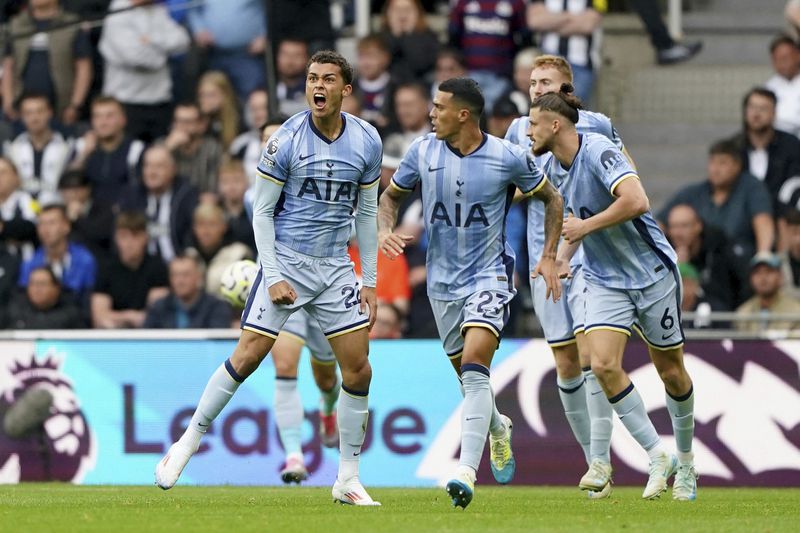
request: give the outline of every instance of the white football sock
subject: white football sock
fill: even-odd
[[[694,420],[693,416],[694,402],[693,384],[687,393],[681,397],[677,398],[673,397],[668,393],[666,395],[666,403],[672,423],[674,435],[676,442],[677,454],[679,461],[683,464],[689,464],[693,463],[692,443],[694,432]]]
[[[179,440],[183,444],[195,452],[199,447],[200,440],[213,421],[227,404],[244,379],[236,373],[228,358],[211,376],[203,392],[187,429]]]
[[[585,381],[583,374],[579,374],[577,377],[566,379],[557,376],[557,385],[562,405],[568,422],[576,439],[583,451],[587,464],[591,463],[590,458],[591,426],[584,385]]]
[[[369,414],[368,409],[368,393],[351,390],[342,384],[338,403],[337,414],[340,436],[339,441],[340,455],[338,475],[338,480],[344,482],[357,475],[361,450],[365,437]]]
[[[291,454],[302,454],[301,436],[304,413],[301,399],[297,387],[297,378],[290,378],[276,377],[275,383],[274,406],[276,423],[278,428],[281,442],[287,456]]]
[[[593,372],[589,368],[582,371],[586,381],[585,392],[591,427],[590,459],[598,459],[610,464],[610,444],[613,426],[613,409]]]
[[[459,465],[468,466],[477,472],[479,465],[489,428],[493,402],[488,369],[480,364],[463,364],[461,377],[465,392],[462,412],[461,451]]]

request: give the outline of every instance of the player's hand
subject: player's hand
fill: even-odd
[[[562,288],[555,259],[543,257],[533,270],[531,277],[534,279],[540,275],[543,277],[546,285],[546,294],[545,299],[552,297],[553,302],[557,302],[560,298]]]
[[[572,277],[569,261],[566,261],[562,259],[556,259],[556,267],[559,279],[571,279]]]
[[[415,238],[411,235],[392,233],[390,233],[379,237],[379,248],[389,259],[393,260],[404,252],[405,246]]]
[[[573,216],[571,212],[569,215],[564,218],[562,229],[562,235],[567,242],[574,243],[579,242],[586,236],[585,227],[585,220]]]
[[[268,288],[269,295],[272,303],[280,305],[286,305],[294,303],[297,297],[297,294],[293,287],[285,280],[281,280]]]
[[[360,306],[360,310],[361,314],[369,313],[369,323],[368,330],[371,331],[377,317],[377,306],[376,289],[373,287],[361,287]]]

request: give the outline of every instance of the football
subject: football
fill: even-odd
[[[228,265],[224,271],[221,278],[219,290],[220,295],[229,303],[237,308],[244,308],[252,285],[258,273],[258,265],[254,262],[250,260],[240,260]]]

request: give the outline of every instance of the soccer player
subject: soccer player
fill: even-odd
[[[269,140],[259,163],[254,206],[254,228],[261,267],[242,316],[242,332],[233,354],[213,373],[186,431],[156,467],[156,483],[165,490],[173,486],[191,456],[197,450],[203,434],[247,376],[254,371],[271,348],[289,316],[303,308],[321,325],[343,373],[337,411],[340,453],[338,476],[331,492],[335,501],[356,505],[377,505],[359,482],[358,467],[368,419],[368,394],[372,371],[368,359],[368,330],[374,322],[377,306],[375,294],[377,239],[377,192],[382,156],[381,142],[376,130],[365,122],[341,111],[342,100],[352,92],[353,69],[339,53],[323,50],[313,55],[306,68],[306,97],[310,110],[293,115]],[[347,253],[347,244],[354,218],[363,269],[363,286],[360,290]]]
[[[548,293],[556,300],[560,297],[561,286],[555,269],[555,259],[563,213],[563,202],[558,192],[535,165],[531,152],[480,131],[479,122],[485,102],[476,82],[467,78],[453,78],[442,83],[436,92],[430,114],[435,132],[416,139],[409,148],[381,199],[378,216],[380,249],[391,259],[401,254],[410,236],[393,233],[399,206],[419,182],[423,199],[425,228],[429,243],[427,254],[427,287],[437,326],[445,350],[461,380],[464,397],[459,468],[446,488],[455,506],[466,507],[472,500],[476,475],[488,431],[490,438],[492,472],[499,483],[508,483],[513,475],[515,464],[511,450],[511,420],[497,412],[490,383],[489,367],[509,313],[508,304],[516,292],[513,284],[514,256],[505,239],[506,214],[516,188],[545,203],[545,250],[535,270],[546,279]]]
[[[628,431],[647,452],[650,460],[648,481],[642,498],[655,499],[666,491],[669,477],[674,473],[673,498],[677,500],[695,500],[697,484],[692,452],[694,395],[692,382],[683,363],[683,334],[680,321],[681,281],[676,264],[676,254],[649,211],[649,200],[634,169],[619,148],[605,136],[592,133],[577,133],[580,103],[572,94],[572,85],[564,84],[561,92],[544,94],[533,101],[530,116],[530,133],[535,155],[552,154],[545,164],[545,173],[566,177],[560,185],[569,213],[564,222],[562,234],[566,242],[564,257],[568,257],[582,242],[584,279],[586,288],[584,332],[591,357],[591,367],[614,410]],[[622,367],[622,357],[632,326],[648,344],[650,356],[665,386],[666,402],[672,423],[678,451],[677,458],[665,450],[637,391]]]
[[[280,332],[271,352],[276,376],[274,399],[275,418],[286,459],[280,474],[284,483],[299,483],[307,479],[308,475],[304,460],[301,440],[304,410],[297,386],[298,367],[303,346],[307,345],[311,355],[311,365],[313,376],[321,395],[319,413],[319,433],[322,444],[327,447],[335,447],[338,443],[338,431],[335,409],[340,390],[334,354],[318,323],[305,310],[300,310],[289,317]],[[262,144],[266,145],[270,137],[279,129],[283,122],[276,124],[267,123],[262,130]],[[252,222],[254,189],[250,188],[245,196],[245,209]]]
[[[545,298],[546,287],[543,279],[535,277],[530,285],[535,312],[542,326],[545,338],[552,350],[556,364],[558,392],[569,424],[583,451],[589,469],[579,482],[579,487],[588,491],[589,498],[604,498],[610,496],[611,486],[610,442],[613,424],[612,409],[591,369],[589,352],[584,339],[584,284],[580,253],[576,253],[569,263],[570,278],[563,280],[564,298],[555,303]],[[559,90],[562,84],[572,82],[572,69],[564,57],[549,55],[543,55],[536,58],[530,77],[530,96],[532,101],[543,94]],[[543,223],[545,210],[540,202],[528,202],[528,223],[527,230],[529,265],[538,264],[544,245]],[[620,138],[608,117],[599,113],[581,110],[576,128],[579,133],[597,133],[605,136],[629,157]],[[514,120],[504,138],[528,149],[532,146],[529,131],[529,115]],[[548,174],[548,178],[558,187],[561,177]],[[537,164],[543,167],[541,159],[552,155],[546,154],[536,158]]]

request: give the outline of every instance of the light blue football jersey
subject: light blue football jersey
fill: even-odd
[[[300,253],[320,257],[334,257],[346,255],[360,188],[375,185],[380,176],[380,167],[382,159],[382,144],[376,129],[365,121],[343,112],[343,127],[339,137],[332,141],[324,137],[313,124],[310,111],[304,111],[289,118],[269,139],[263,151],[257,170],[257,175],[283,185],[283,191],[274,212],[275,236],[277,241]]]
[[[583,268],[586,279],[609,288],[628,289],[640,289],[657,282],[676,268],[677,256],[649,211],[636,219],[592,233],[583,239]],[[555,157],[546,159],[544,170],[547,175],[565,176],[560,186],[568,211],[578,218],[586,219],[608,208],[616,198],[613,194],[615,187],[626,179],[638,179],[637,175],[624,155],[614,143],[603,135],[588,133],[579,135],[579,149],[570,168],[564,169]]]
[[[427,253],[428,294],[431,298],[448,301],[464,298],[482,290],[500,289],[513,290],[514,253],[506,241],[506,216],[516,187],[526,193],[533,193],[546,184],[546,178],[534,162],[531,153],[509,142],[484,133],[483,141],[479,148],[467,156],[463,156],[431,133],[415,140],[409,148],[392,179],[392,185],[403,191],[411,191],[420,181],[426,234],[429,243]]]
[[[540,202],[533,202],[529,201],[527,214],[528,218],[528,226],[527,239],[530,269],[533,269],[540,260],[544,247],[544,205]],[[583,110],[579,110],[579,120],[575,127],[579,133],[595,133],[603,135],[610,139],[621,151],[624,146],[621,138],[608,117],[600,113]],[[531,149],[531,141],[527,134],[529,123],[529,116],[522,116],[513,121],[504,138],[529,150]],[[553,155],[548,153],[534,158],[538,166],[544,169],[544,161]],[[548,174],[548,178],[557,188],[565,176],[555,176]],[[570,264],[575,265],[580,264],[582,252],[579,247]]]

